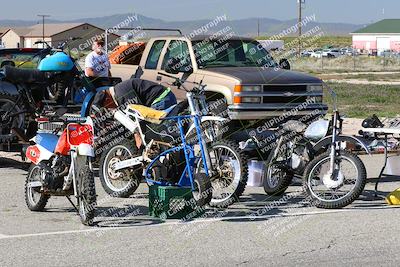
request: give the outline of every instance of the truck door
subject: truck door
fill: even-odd
[[[166,40],[155,40],[153,43],[146,60],[143,74],[139,77],[142,79],[149,80],[157,83],[156,78],[158,76],[157,72],[159,71],[160,60],[160,57],[164,49],[165,43],[166,45]]]
[[[160,72],[166,73],[165,68],[169,60],[173,58],[177,58],[180,60],[182,71],[178,74],[176,76],[182,77],[184,68],[191,67],[193,70],[193,66],[187,42],[183,40],[171,40],[168,45],[166,52],[162,61],[161,68]],[[155,78],[159,81],[165,86],[169,86],[179,101],[180,101],[186,98],[186,93],[184,90],[180,90],[175,87],[170,85],[166,85],[165,83],[171,83],[175,80],[164,76],[159,75]],[[190,83],[186,83],[184,86],[190,90],[194,85]],[[195,75],[191,74],[187,80],[193,82]]]

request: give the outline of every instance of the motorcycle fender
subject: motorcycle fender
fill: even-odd
[[[204,116],[202,117],[201,118],[201,122],[211,121],[224,122],[228,121],[228,119],[222,117],[216,116]],[[194,123],[188,128],[190,129],[186,132],[189,133],[195,128],[195,127]]]
[[[47,160],[49,160],[54,154],[42,146],[41,146],[37,144],[36,145],[30,146],[27,148],[26,153],[26,158],[28,158],[32,163],[36,164],[36,165],[42,161]]]
[[[356,137],[347,135],[341,135],[337,137],[337,141],[349,142],[355,145],[359,145],[370,155],[371,155],[371,151],[370,150],[364,142],[360,139]],[[332,136],[327,136],[315,144],[313,148],[315,152],[316,151],[320,150],[323,147],[328,146],[332,139]]]
[[[78,155],[81,156],[85,156],[94,157],[95,155],[93,146],[89,144],[80,144],[78,147]]]

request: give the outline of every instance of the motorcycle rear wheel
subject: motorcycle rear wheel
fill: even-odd
[[[25,184],[25,201],[28,208],[32,211],[42,211],[44,210],[50,196],[40,192],[40,187],[32,188],[32,187],[28,185],[32,182],[41,182],[41,168],[37,165],[32,164],[29,169],[28,172]]]
[[[192,192],[194,200],[196,201],[196,205],[199,207],[204,207],[204,206],[209,204],[212,198],[212,189],[211,182],[209,178],[206,174],[202,173],[196,173],[194,176],[194,186],[195,190]]]
[[[285,149],[287,148],[285,144],[278,152],[278,153],[274,159],[275,149],[271,151],[267,158],[265,170],[263,180],[264,191],[269,195],[274,196],[278,196],[283,194],[287,189],[291,183],[294,177],[293,173],[289,173],[288,171],[283,169],[279,164],[284,164],[279,162],[286,161],[284,153],[286,153]]]
[[[16,137],[14,133],[12,133],[12,128],[16,128],[23,129],[25,121],[25,114],[20,114],[14,117],[9,118],[7,121],[2,122],[1,117],[8,112],[16,113],[21,111],[21,106],[17,104],[17,99],[13,96],[6,94],[0,94],[0,144],[2,143],[14,141]]]
[[[143,169],[141,168],[137,171],[133,171],[129,169],[123,170],[118,172],[113,170],[113,165],[117,162],[131,158],[137,156],[138,151],[136,147],[134,147],[134,140],[125,140],[121,142],[109,148],[109,149],[102,153],[100,160],[99,167],[100,180],[103,188],[110,196],[115,197],[122,198],[126,198],[132,195],[137,189],[139,187],[142,176],[139,172]],[[120,184],[116,184],[117,181]]]

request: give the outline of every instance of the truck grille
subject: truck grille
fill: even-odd
[[[263,92],[271,94],[273,95],[263,97],[263,103],[302,103],[307,100],[307,96],[303,95],[293,95],[296,94],[307,94],[307,85],[263,85]]]
[[[306,93],[307,91],[307,85],[263,85],[263,91],[267,93],[270,92],[283,92],[281,93],[290,92],[302,92]]]

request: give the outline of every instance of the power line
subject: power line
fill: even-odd
[[[303,4],[305,4],[305,0],[297,0],[298,4],[298,38],[299,42],[298,47],[298,54],[300,57],[301,53],[302,47],[302,42],[301,38],[302,34],[302,12]]]

